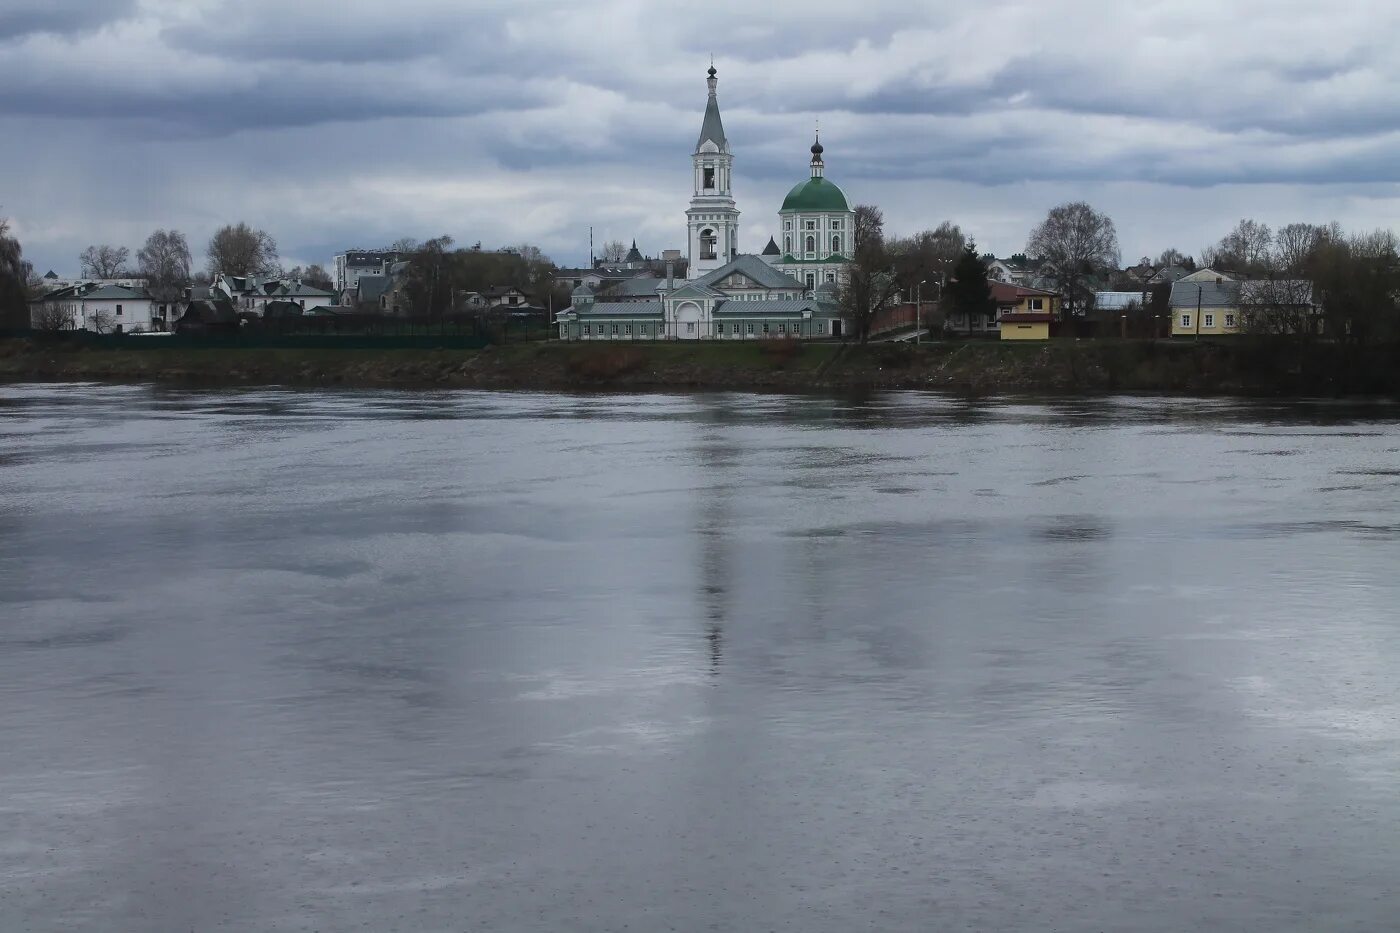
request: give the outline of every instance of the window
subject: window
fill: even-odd
[[[805,229],[810,231],[816,229],[816,222],[810,220],[806,222]]]
[[[716,330],[717,334],[722,336],[724,333],[724,324],[719,322],[716,326]]]
[[[810,290],[815,288],[815,274],[809,271],[806,275],[806,287]]]
[[[786,334],[787,328],[786,324],[780,323],[778,326],[778,333],[782,334]]]
[[[764,322],[762,325],[762,332],[767,335],[770,331],[770,326],[768,322]]]
[[[119,304],[115,306],[115,315],[119,317],[123,315],[123,306]]]
[[[785,252],[790,254],[792,251],[792,238],[790,235],[785,237]]]
[[[611,327],[611,334],[614,336],[618,335],[619,329],[617,324],[613,324]]]
[[[792,231],[792,222],[790,221],[786,221],[784,227],[785,231]]]
[[[1188,328],[1191,326],[1191,314],[1181,314],[1180,319],[1181,327]]]
[[[583,327],[583,335],[587,336],[591,334],[591,325],[584,324]]]
[[[717,238],[715,232],[711,229],[707,228],[701,232],[700,239],[700,260],[712,260],[716,259]]]
[[[752,322],[747,325],[747,333],[751,335],[755,333],[755,326]]]
[[[1227,313],[1224,317],[1224,327],[1235,327],[1235,315]]]
[[[831,283],[835,283],[835,273],[828,271],[825,278],[826,282]]]
[[[836,230],[842,229],[842,223],[840,219],[833,219],[831,222],[831,229]]]
[[[715,186],[715,168],[706,166],[703,170],[703,188],[712,190]]]
[[[1214,314],[1203,314],[1203,327],[1214,327]]]
[[[831,251],[834,253],[840,253],[840,235],[836,235],[832,237],[831,244]]]
[[[687,333],[695,333],[696,327],[695,322],[687,322],[686,326],[687,330]]]
[[[1043,311],[1043,298],[1030,298],[1028,301],[1028,306],[1031,311]]]
[[[632,325],[629,324],[624,326],[624,331],[627,336],[631,336],[633,334],[633,330]]]
[[[815,238],[810,235],[806,237],[806,252],[810,254],[815,252]]]

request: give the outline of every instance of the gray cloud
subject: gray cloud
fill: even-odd
[[[1318,9],[1302,0],[1187,1],[1127,8],[1095,0],[937,2],[808,0],[799,17],[789,7],[730,0],[658,10],[637,0],[472,0],[297,0],[0,0],[0,154],[10,171],[0,197],[39,263],[68,269],[85,241],[135,242],[154,226],[183,226],[196,241],[225,220],[245,218],[272,229],[291,256],[323,262],[330,247],[447,232],[466,242],[533,239],[568,261],[582,258],[589,224],[601,235],[656,237],[655,249],[679,244],[688,180],[688,153],[704,102],[703,70],[715,53],[727,128],[736,146],[745,236],[766,239],[781,193],[804,175],[813,122],[821,119],[830,175],[860,201],[883,200],[892,224],[923,227],[946,217],[977,227],[989,249],[1016,249],[1046,207],[1072,196],[1151,214],[1152,226],[1117,215],[1119,229],[1150,242],[1123,245],[1134,254],[1213,240],[1240,213],[1311,210],[1310,218],[1372,223],[1393,211],[1400,183],[1400,68],[1387,44],[1400,26],[1400,9]],[[1206,222],[1212,197],[1222,216]]]
[[[92,30],[130,16],[137,8],[137,0],[0,0],[0,41],[37,33],[57,33],[64,34]]]

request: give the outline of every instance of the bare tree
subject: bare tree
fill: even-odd
[[[85,249],[80,255],[82,274],[86,277],[96,279],[110,279],[122,277],[125,273],[131,250],[125,247],[116,247],[108,245],[93,245]]]
[[[1273,233],[1269,226],[1250,219],[1243,219],[1215,245],[1202,250],[1202,261],[1210,267],[1242,272],[1258,272],[1266,270],[1273,242]]]
[[[297,266],[285,274],[289,278],[300,281],[307,285],[329,291],[334,289],[334,282],[328,272],[320,264],[313,264],[306,267]]]
[[[1241,316],[1240,327],[1243,332],[1256,334],[1283,335],[1299,338],[1316,337],[1320,329],[1321,313],[1314,303],[1314,285],[1306,278],[1270,277],[1261,279],[1236,283],[1239,290],[1238,305]]]
[[[1271,271],[1293,275],[1303,275],[1309,272],[1314,257],[1324,239],[1332,234],[1329,228],[1305,223],[1293,223],[1280,228],[1274,239],[1270,261]]]
[[[95,332],[99,334],[106,334],[113,331],[116,323],[113,315],[109,312],[100,310],[94,312],[87,320],[87,326]]]
[[[394,241],[389,248],[391,251],[403,253],[413,253],[418,251],[421,247],[420,241],[412,237],[403,237]]]
[[[1117,268],[1120,261],[1120,252],[1114,223],[1106,214],[1096,211],[1087,202],[1071,202],[1054,207],[1043,222],[1032,231],[1028,241],[1027,252],[1040,257],[1049,267],[1062,295],[1062,306],[1066,315],[1076,312],[1077,294],[1085,277],[1105,268]]]
[[[23,258],[22,249],[18,239],[10,235],[8,219],[0,217],[0,326],[24,327],[28,325],[27,284],[33,270]]]
[[[923,281],[941,287],[946,285],[949,276],[962,257],[966,239],[960,227],[946,220],[935,229],[923,231],[907,238],[891,240],[887,245],[897,278],[907,297],[912,295],[914,287]]]
[[[1156,264],[1159,268],[1163,267],[1176,266],[1186,267],[1192,264],[1192,257],[1175,248],[1168,248],[1162,252],[1156,260]]]
[[[879,208],[869,205],[858,205],[855,210],[854,249],[846,280],[839,289],[838,300],[843,313],[861,343],[865,343],[868,339],[873,319],[890,304],[898,288],[898,282],[891,264],[883,233],[883,216]]]
[[[221,273],[236,276],[261,275],[277,275],[281,270],[277,244],[272,235],[241,222],[220,228],[211,239],[207,248],[207,267],[211,276]]]
[[[628,248],[626,244],[618,240],[614,240],[604,243],[599,257],[603,262],[611,264],[623,262],[628,252]]]
[[[172,302],[179,299],[190,282],[192,258],[185,236],[177,230],[158,230],[151,233],[137,255],[140,272],[147,282],[147,288],[153,298],[162,302]]]
[[[35,330],[50,331],[73,330],[76,325],[76,307],[70,303],[56,302],[42,302],[35,306],[31,316],[31,325]]]

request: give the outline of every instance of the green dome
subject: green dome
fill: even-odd
[[[784,201],[780,212],[849,212],[850,208],[844,195],[840,188],[822,177],[813,177],[799,184],[790,191]]]

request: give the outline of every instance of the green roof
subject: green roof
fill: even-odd
[[[839,187],[821,177],[813,177],[794,187],[788,194],[784,201],[780,212],[836,211],[849,212],[850,208],[844,194]]]

